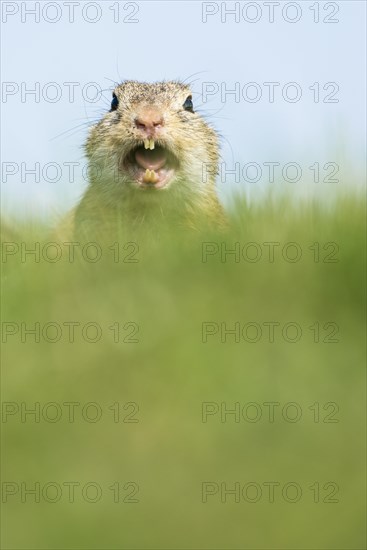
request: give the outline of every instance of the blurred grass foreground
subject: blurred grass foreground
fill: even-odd
[[[171,231],[155,240],[155,235],[129,235],[128,241],[111,236],[111,243],[82,245],[50,244],[41,227],[21,227],[3,230],[2,257],[3,297],[2,320],[3,385],[2,404],[3,459],[2,484],[2,547],[9,549],[358,549],[366,548],[364,525],[365,479],[364,417],[365,413],[365,203],[359,198],[344,198],[327,207],[312,202],[294,206],[287,200],[271,200],[250,208],[244,201],[231,208],[229,232],[184,235]]]

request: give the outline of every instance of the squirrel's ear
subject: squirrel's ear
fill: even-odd
[[[117,110],[117,109],[119,102],[117,97],[115,93],[113,91],[113,97],[111,103],[111,107],[110,112]]]
[[[194,112],[193,109],[192,95],[189,95],[185,101],[183,105],[183,108],[188,111],[193,112]]]

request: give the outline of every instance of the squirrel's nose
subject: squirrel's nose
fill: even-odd
[[[142,131],[148,135],[154,135],[155,131],[164,125],[164,121],[163,117],[159,111],[150,108],[143,111],[139,113],[136,117],[134,121],[136,128]]]

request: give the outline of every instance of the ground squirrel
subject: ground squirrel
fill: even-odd
[[[100,230],[114,231],[117,224],[133,229],[142,225],[165,221],[178,225],[195,228],[203,224],[218,228],[224,224],[224,215],[215,190],[215,181],[219,156],[218,138],[216,132],[195,110],[190,87],[178,81],[169,81],[150,84],[133,81],[125,81],[114,89],[110,109],[97,124],[90,129],[85,148],[89,166],[90,184],[73,214],[74,235],[81,231],[87,235],[92,229],[97,235]]]

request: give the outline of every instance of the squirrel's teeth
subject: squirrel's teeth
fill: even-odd
[[[155,148],[155,144],[154,139],[152,139],[148,138],[144,140],[144,148],[147,149],[153,150]]]
[[[151,182],[156,184],[159,179],[158,175],[156,174],[154,170],[151,170]]]
[[[150,170],[147,168],[146,170],[143,178],[143,182],[148,183],[150,182]]]
[[[147,168],[144,174],[143,181],[145,183],[155,183],[159,180],[158,176],[155,172],[154,170],[150,170]]]

